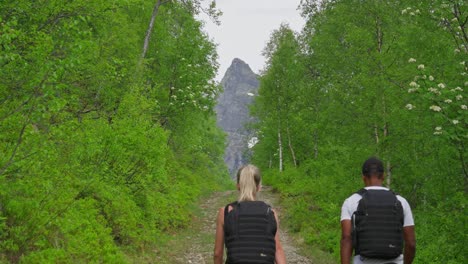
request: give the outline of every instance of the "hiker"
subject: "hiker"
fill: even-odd
[[[223,264],[224,243],[226,245],[227,253],[226,264],[238,264],[259,263],[272,264],[276,262],[278,264],[285,264],[286,261],[283,249],[279,239],[279,224],[277,216],[274,210],[267,204],[261,201],[256,200],[256,194],[261,190],[261,177],[259,169],[252,165],[246,165],[239,169],[237,175],[237,188],[239,192],[238,200],[219,209],[217,220],[214,254],[214,264]]]
[[[382,161],[374,157],[365,161],[362,168],[362,177],[365,187],[345,200],[342,207],[341,214],[341,227],[342,231],[340,251],[341,251],[341,264],[349,264],[352,256],[353,248],[355,253],[353,264],[412,264],[415,254],[416,246],[414,222],[410,206],[405,199],[382,186],[384,179],[384,169]]]

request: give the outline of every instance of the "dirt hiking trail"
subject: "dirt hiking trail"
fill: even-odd
[[[165,251],[170,252],[166,259],[159,259],[158,263],[179,264],[209,264],[213,263],[213,253],[216,224],[216,218],[219,208],[223,207],[227,204],[236,200],[237,191],[227,191],[214,193],[200,204],[200,208],[197,213],[188,229],[175,236],[174,240],[170,241]],[[302,241],[293,237],[288,232],[285,225],[280,224],[280,237],[286,256],[287,264],[312,264],[335,263],[329,260],[324,261],[315,259],[315,261],[306,256]],[[272,206],[278,214],[281,223],[282,213],[282,209],[278,203],[279,195],[273,192],[271,187],[264,187],[259,194],[258,200],[264,201]]]

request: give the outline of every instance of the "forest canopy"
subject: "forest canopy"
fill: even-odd
[[[0,2],[0,183],[0,262],[25,263],[142,263],[146,251],[151,252],[169,230],[186,226],[191,219],[190,206],[205,191],[218,189],[228,177],[222,157],[224,149],[224,134],[216,127],[213,107],[220,88],[213,80],[218,66],[215,46],[204,33],[202,23],[194,17],[198,12],[207,11],[215,18],[214,5],[204,8],[199,1],[154,1],[132,0],[102,1],[15,1]]]
[[[387,186],[406,197],[412,207],[415,217],[418,246],[416,263],[467,263],[466,238],[468,175],[467,157],[468,121],[467,98],[468,80],[468,7],[466,1],[451,0],[403,1],[371,1],[349,0],[321,1],[303,0],[300,9],[307,23],[301,32],[293,32],[286,23],[273,32],[264,52],[268,62],[260,79],[259,94],[250,112],[259,120],[256,124],[259,142],[254,148],[253,162],[268,171],[265,180],[280,191],[289,210],[286,217],[293,230],[301,233],[307,243],[318,246],[339,258],[339,222],[340,210],[343,200],[363,186],[360,169],[364,161],[371,156],[377,156],[384,160]]]

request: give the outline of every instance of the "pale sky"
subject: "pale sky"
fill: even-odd
[[[297,9],[301,0],[216,0],[217,8],[224,12],[220,20],[222,25],[218,26],[202,15],[202,19],[206,21],[205,30],[218,46],[217,50],[218,52],[220,66],[216,80],[220,81],[234,58],[238,58],[246,62],[255,73],[259,73],[260,70],[264,68],[265,59],[261,53],[269,39],[273,30],[278,29],[282,22],[288,23],[291,28],[296,31],[300,31],[305,23]]]

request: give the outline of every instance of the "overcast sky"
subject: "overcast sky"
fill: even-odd
[[[288,23],[293,30],[300,31],[305,22],[301,17],[299,10],[296,10],[301,0],[216,0],[217,6],[223,13],[220,19],[222,25],[218,26],[202,15],[203,20],[206,21],[205,30],[218,46],[218,51],[220,67],[216,80],[221,80],[225,72],[234,58],[238,58],[244,61],[257,73],[264,67],[265,58],[260,54],[268,41],[272,31],[279,28],[280,24],[284,22]]]

